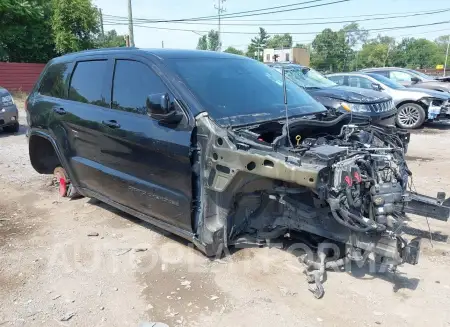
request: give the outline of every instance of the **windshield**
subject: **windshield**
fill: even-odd
[[[295,66],[286,66],[285,68],[286,76],[299,86],[306,88],[315,88],[332,87],[338,85],[318,72],[313,69],[307,67]],[[277,71],[281,72],[282,67],[276,67]]]
[[[169,65],[181,78],[205,109],[216,122],[222,125],[232,125],[249,124],[254,122],[278,119],[286,116],[284,101],[282,76],[274,70],[255,60],[234,58],[192,58],[188,59],[169,59]],[[286,86],[288,106],[288,116],[298,116],[321,112],[327,110],[317,102],[301,88],[287,80]]]
[[[435,78],[433,77],[418,71],[412,70],[408,70],[409,72],[414,74],[426,80],[434,80]]]
[[[367,75],[373,78],[382,83],[388,87],[394,89],[402,89],[406,87],[384,76],[374,73],[367,73]]]

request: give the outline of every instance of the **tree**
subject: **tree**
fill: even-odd
[[[211,30],[208,34],[208,50],[213,51],[218,51],[220,47],[219,35],[218,31]]]
[[[44,0],[24,0],[20,1],[14,0],[0,0],[0,60],[4,61],[25,62],[40,62],[44,63],[56,55],[51,26],[50,22],[52,13],[51,4]]]
[[[218,51],[220,46],[219,41],[219,35],[217,31],[213,30],[212,30],[206,35],[204,35],[200,37],[198,41],[197,48],[199,50],[203,50]]]
[[[238,55],[244,55],[244,52],[231,46],[230,46],[225,50],[223,51],[225,52]]]
[[[367,41],[362,47],[357,59],[358,63],[355,63],[355,70],[359,67],[374,67],[395,66],[394,62],[399,55],[396,45],[395,38],[386,36],[378,35],[377,38]]]
[[[113,29],[114,30],[107,31],[105,35],[99,35],[95,43],[95,47],[100,48],[121,47],[122,47],[126,46],[126,42],[124,36],[125,35],[118,35],[116,31]]]
[[[99,32],[99,13],[96,7],[92,5],[91,0],[52,0],[53,12],[52,25],[55,41],[56,50],[62,54],[70,52],[78,51],[94,47],[96,34]]]
[[[268,40],[266,46],[268,48],[291,48],[293,43],[291,35],[286,33],[287,34],[279,35],[275,35],[269,39]]]
[[[266,48],[267,41],[268,41],[270,37],[265,30],[265,29],[260,27],[258,36],[252,38],[246,54],[246,56],[253,58],[257,58],[258,60],[262,60],[261,55],[261,53],[262,49]]]
[[[342,71],[344,68],[346,58],[351,50],[350,46],[349,46],[344,33],[335,32],[330,29],[326,29],[317,35],[312,43],[312,52],[311,65],[322,70],[327,70],[331,72]]]
[[[197,48],[199,50],[208,50],[208,42],[207,37],[208,36],[204,35],[200,37],[198,41]]]

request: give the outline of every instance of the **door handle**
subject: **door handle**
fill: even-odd
[[[120,124],[118,123],[116,122],[118,121],[113,120],[109,120],[107,121],[102,121],[102,125],[103,124],[111,128],[120,128]]]
[[[62,115],[66,114],[66,112],[64,108],[60,107],[55,107],[54,106],[53,111],[56,113],[60,115]]]

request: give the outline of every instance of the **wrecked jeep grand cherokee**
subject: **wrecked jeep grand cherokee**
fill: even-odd
[[[404,157],[409,141],[409,133],[392,127],[382,127],[354,121],[351,113],[335,117],[300,88],[264,64],[241,56],[200,51],[144,50],[131,48],[90,51],[63,56],[50,61],[27,101],[29,148],[31,163],[40,174],[56,173],[62,196],[82,195],[98,199],[192,241],[209,257],[232,245],[260,244],[294,231],[311,234],[316,240],[336,242],[350,249],[339,261],[327,263],[323,253],[319,253],[320,264],[307,257],[304,262],[323,273],[325,268],[359,258],[364,252],[371,252],[395,266],[402,263],[417,264],[420,241],[414,240],[409,243],[402,236],[405,213],[411,213],[447,221],[450,209],[443,205],[445,194],[439,193],[436,199],[418,194],[409,190],[411,174]],[[311,274],[310,279],[320,284],[320,274]]]

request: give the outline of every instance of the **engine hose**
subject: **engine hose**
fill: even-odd
[[[334,219],[340,224],[356,232],[366,232],[373,229],[372,227],[363,227],[365,228],[354,226],[348,223],[341,218],[336,210],[332,210],[331,212],[333,216]]]
[[[386,228],[385,226],[377,224],[374,220],[370,219],[370,220],[372,223],[372,225],[370,225],[370,222],[367,222],[359,216],[358,216],[343,209],[340,209],[340,213],[345,217],[355,220],[359,223],[364,225],[365,226],[369,227],[374,230],[381,231],[385,230]]]

